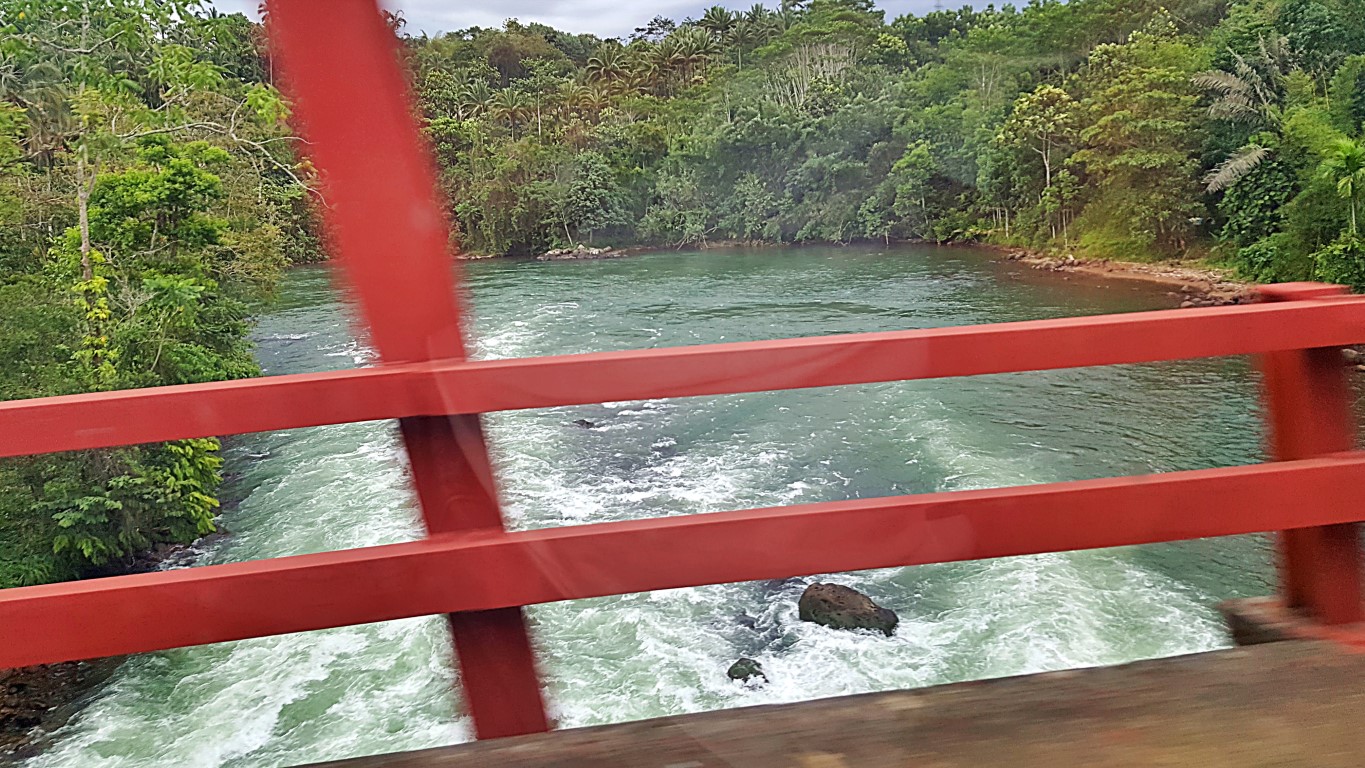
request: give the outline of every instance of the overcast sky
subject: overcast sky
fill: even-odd
[[[677,20],[699,16],[706,7],[716,4],[715,0],[553,0],[384,0],[389,7],[402,10],[408,22],[405,31],[411,35],[425,31],[430,34],[473,26],[499,27],[506,18],[516,18],[524,22],[538,21],[567,31],[613,37],[626,35],[658,14]],[[934,9],[937,0],[881,0],[877,6],[886,12],[888,20],[907,12],[922,13]],[[254,17],[259,0],[210,0],[211,4],[226,12],[245,12]],[[731,1],[718,3],[733,9],[749,8],[756,0]],[[942,4],[953,7],[964,4],[964,0],[943,0]],[[775,7],[778,0],[769,0],[768,7]]]

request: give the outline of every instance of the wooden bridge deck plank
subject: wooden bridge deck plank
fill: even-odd
[[[1285,642],[1107,667],[770,706],[712,712],[474,743],[439,749],[326,763],[327,768],[645,768],[959,768],[1000,765],[1024,768],[1067,766],[1199,766],[1203,768],[1359,768],[1365,748],[1365,654],[1320,641]]]

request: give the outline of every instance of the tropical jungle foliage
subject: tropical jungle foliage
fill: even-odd
[[[309,203],[285,129],[286,105],[268,81],[268,61],[259,54],[260,29],[242,16],[220,16],[167,0],[0,0],[0,391],[0,400],[244,377],[258,372],[247,338],[249,304],[268,296],[284,265],[319,252],[309,232]],[[0,588],[66,578],[121,561],[161,543],[190,541],[214,529],[221,461],[216,440],[203,439],[0,461]]]
[[[790,1],[736,12],[717,6],[681,23],[657,17],[625,40],[606,40],[509,20],[502,29],[476,28],[404,40],[429,135],[436,148],[464,248],[487,253],[530,253],[581,242],[689,245],[711,241],[844,242],[861,239],[983,240],[1104,257],[1137,259],[1215,254],[1263,281],[1323,277],[1365,285],[1357,230],[1365,182],[1365,32],[1363,0],[1035,0],[1024,6],[969,8],[888,19],[867,0]]]

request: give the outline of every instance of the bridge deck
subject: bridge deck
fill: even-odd
[[[1068,766],[1147,766],[1359,768],[1365,745],[1365,655],[1316,641],[1292,641],[1101,668],[690,715],[476,743],[440,749],[330,763],[330,768],[695,768],[947,768],[1004,765],[1021,768]]]

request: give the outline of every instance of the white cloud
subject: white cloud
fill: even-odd
[[[632,3],[619,0],[384,0],[385,6],[402,10],[408,34],[424,32],[431,34],[474,26],[500,27],[505,19],[516,18],[524,22],[540,22],[564,30],[579,33],[592,33],[602,36],[624,36],[656,15],[662,15],[676,20],[698,16],[708,7],[717,3],[704,0],[638,0]],[[890,0],[879,4],[889,19],[905,13],[923,13],[933,9],[938,0]],[[211,0],[211,4],[225,12],[244,12],[254,16],[259,0]],[[734,9],[749,8],[756,0],[724,0],[718,4]],[[775,8],[777,0],[770,0],[767,5]]]

